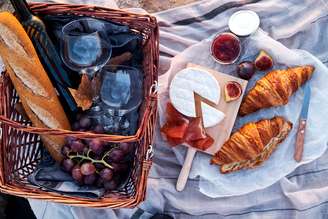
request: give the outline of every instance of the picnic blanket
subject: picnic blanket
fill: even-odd
[[[190,178],[185,190],[179,193],[174,189],[183,159],[185,148],[181,147],[175,148],[182,153],[176,153],[164,143],[157,128],[155,139],[155,154],[153,166],[148,180],[147,199],[138,207],[146,212],[140,218],[150,218],[152,214],[156,212],[168,214],[175,218],[181,219],[190,218],[204,219],[221,218],[309,218],[328,218],[328,152],[313,162],[299,167],[292,173],[270,187],[240,196],[221,198],[210,198],[199,191],[199,178]],[[216,33],[225,30],[228,19],[233,12],[242,9],[250,9],[256,11],[261,18],[261,28],[273,38],[289,48],[307,50],[328,66],[328,2],[324,0],[233,0],[203,0],[193,4],[169,10],[154,14],[158,19],[160,27],[160,74],[164,73],[169,69],[172,58],[183,51]],[[124,219],[129,218],[135,213],[137,209],[121,209],[117,210],[84,208],[74,207],[48,202],[29,199],[31,206],[38,218],[77,218],[81,219],[96,218]],[[60,0],[59,2],[88,3],[112,7],[111,1],[103,0],[92,1],[84,0],[78,1]]]

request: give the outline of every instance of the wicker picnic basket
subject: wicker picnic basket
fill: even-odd
[[[41,16],[47,14],[64,15],[89,16],[108,20],[130,26],[131,30],[143,35],[143,52],[144,58],[143,62],[145,102],[141,105],[139,126],[138,130],[134,136],[119,136],[68,131],[69,130],[58,130],[32,127],[30,121],[26,121],[21,115],[16,112],[15,104],[20,100],[7,74],[3,74],[0,78],[0,120],[2,131],[2,136],[0,140],[0,190],[1,192],[23,197],[47,200],[76,206],[93,207],[109,207],[111,208],[134,207],[144,200],[148,175],[151,164],[151,156],[152,142],[157,112],[157,100],[156,89],[157,73],[159,53],[158,30],[156,19],[149,15],[134,14],[122,11],[87,5],[50,4],[40,3],[34,3],[29,6],[34,13]],[[133,167],[132,171],[127,182],[124,187],[110,193],[99,199],[93,199],[70,196],[44,190],[30,184],[27,180],[27,176],[33,172],[40,161],[42,157],[42,143],[40,139],[40,135],[56,135],[71,136],[88,139],[97,138],[104,141],[113,142],[132,142],[137,145]]]

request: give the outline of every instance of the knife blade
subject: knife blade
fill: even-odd
[[[300,162],[302,159],[304,147],[305,134],[307,122],[309,106],[311,97],[311,88],[309,82],[307,82],[304,87],[304,95],[302,107],[301,112],[299,119],[299,124],[297,133],[296,138],[295,148],[294,157],[295,161]]]

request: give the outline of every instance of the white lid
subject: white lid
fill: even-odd
[[[230,31],[239,36],[247,36],[255,32],[258,28],[260,24],[260,19],[258,15],[254,11],[248,10],[241,10],[236,12],[230,17],[229,21],[229,25]]]

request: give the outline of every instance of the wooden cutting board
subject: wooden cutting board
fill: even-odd
[[[230,136],[233,127],[242,101],[242,99],[246,89],[248,81],[226,74],[217,71],[201,66],[189,63],[187,66],[204,70],[212,74],[217,80],[220,86],[221,92],[221,97],[219,103],[215,108],[219,110],[225,114],[225,117],[223,121],[217,125],[213,127],[205,129],[206,131],[215,141],[213,145],[205,151],[201,151],[213,155],[219,150],[224,143]],[[227,103],[224,97],[224,88],[225,84],[230,81],[234,81],[238,82],[241,86],[243,90],[242,94],[240,98],[234,101]],[[188,146],[190,145],[185,145]]]
[[[214,127],[206,128],[206,133],[210,135],[215,141],[214,144],[205,151],[200,151],[213,155],[221,148],[225,141],[229,138],[237,116],[247,85],[248,81],[229,75],[201,66],[194,64],[190,63],[185,67],[191,67],[196,68],[207,71],[214,76],[217,80],[220,86],[221,92],[221,97],[218,105],[212,106],[225,114],[224,120]],[[182,191],[184,188],[187,181],[192,164],[193,159],[197,150],[196,148],[192,147],[187,144],[185,146],[189,147],[187,152],[183,166],[180,172],[176,187],[177,191]],[[230,81],[236,81],[241,85],[242,89],[242,94],[240,98],[234,101],[227,103],[224,97],[224,90],[225,84]]]

